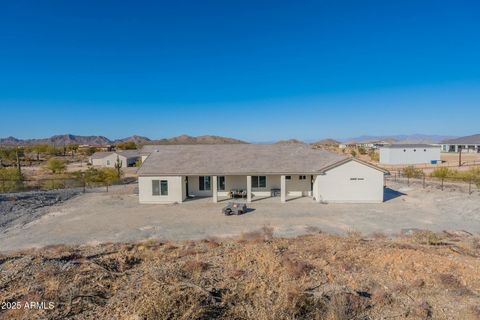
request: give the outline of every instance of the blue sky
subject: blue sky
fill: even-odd
[[[230,136],[252,141],[266,141],[289,138],[309,139],[350,137],[365,134],[374,135],[423,133],[428,134],[463,135],[479,133],[480,105],[480,5],[477,1],[172,1],[16,1],[0,3],[0,119],[0,136],[41,137],[65,133],[106,136],[114,139],[134,134],[158,138],[184,134],[212,134]]]

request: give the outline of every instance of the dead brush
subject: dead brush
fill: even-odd
[[[427,245],[440,245],[444,242],[442,242],[443,238],[442,236],[438,234],[428,230],[420,230],[413,233],[412,238],[413,242],[420,244]]]
[[[196,260],[189,260],[187,261],[186,261],[183,267],[183,270],[188,273],[200,273],[205,271],[208,270],[208,269],[210,265],[209,264],[202,261]]]
[[[362,298],[350,294],[341,293],[330,296],[326,305],[327,307],[326,313],[323,319],[328,320],[336,320],[355,319],[359,318],[367,307],[364,301],[362,301]]]
[[[295,279],[297,279],[307,275],[313,267],[308,263],[304,261],[298,261],[287,255],[282,257],[281,262],[288,274],[294,278]]]

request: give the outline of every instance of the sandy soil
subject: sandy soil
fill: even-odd
[[[265,225],[273,227],[276,236],[297,236],[316,228],[326,232],[342,234],[353,230],[366,234],[377,232],[396,234],[405,228],[418,228],[436,231],[449,230],[466,230],[473,233],[480,233],[480,196],[478,192],[469,195],[465,193],[432,189],[422,189],[415,186],[409,187],[391,184],[390,188],[396,189],[399,193],[391,191],[388,195],[389,200],[381,204],[317,204],[306,198],[297,199],[282,205],[276,197],[251,203],[252,211],[244,215],[227,217],[221,214],[221,209],[226,203],[212,203],[210,199],[198,199],[175,205],[140,205],[134,192],[134,185],[114,187],[109,193],[104,192],[88,193],[77,197],[58,206],[51,207],[47,214],[25,225],[12,228],[0,235],[0,250],[7,250],[56,244],[93,244],[105,242],[134,241],[148,238],[176,240],[186,240],[203,239],[209,237],[227,237],[257,229]]]

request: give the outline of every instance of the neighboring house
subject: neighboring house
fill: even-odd
[[[222,198],[228,198],[230,192],[243,192],[248,202],[260,198],[279,195],[281,202],[287,201],[289,197],[310,197],[318,202],[344,202],[363,203],[382,202],[384,193],[384,175],[387,171],[350,157],[297,144],[284,145],[250,144],[225,144],[221,145],[170,145],[156,146],[155,150],[147,157],[138,171],[139,191],[139,203],[180,203],[190,197],[212,197],[213,203]]]
[[[460,148],[463,152],[476,153],[480,153],[480,133],[475,135],[467,136],[448,140],[441,142],[441,148],[443,152],[459,152]]]
[[[123,168],[127,167],[131,167],[135,166],[136,161],[140,158],[139,152],[136,150],[123,150],[125,151],[105,152],[95,152],[90,158],[90,163],[95,166],[110,167],[114,167],[118,160],[121,162]]]
[[[143,145],[139,152],[139,155],[140,153],[142,164],[150,154],[154,152],[158,151],[159,147],[163,146],[161,145]]]
[[[391,144],[379,148],[380,164],[401,165],[426,164],[427,163],[436,163],[440,161],[440,146],[436,145],[422,144]]]

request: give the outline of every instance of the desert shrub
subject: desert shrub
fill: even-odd
[[[22,176],[20,172],[15,168],[0,168],[0,192],[7,192],[14,191],[21,187]]]
[[[379,155],[376,151],[372,149],[371,151],[370,149],[369,155],[371,160],[377,162],[379,162]]]
[[[420,169],[416,168],[413,166],[408,166],[404,168],[403,167],[402,173],[405,177],[410,178],[421,178],[423,175],[423,171]]]
[[[304,261],[302,261],[296,260],[291,257],[285,255],[282,259],[282,264],[286,270],[293,278],[297,279],[303,276],[306,276],[308,273],[312,268],[312,266],[308,263]]]
[[[455,171],[446,167],[441,167],[433,170],[433,172],[429,175],[432,177],[440,178],[444,179],[455,174]]]
[[[66,170],[66,164],[64,160],[56,158],[51,158],[47,161],[46,168],[49,170],[54,174],[60,173]]]
[[[358,148],[358,153],[361,155],[366,155],[367,153],[366,149],[363,147],[358,147],[357,150]]]
[[[188,273],[197,273],[206,271],[209,267],[209,264],[202,261],[196,260],[190,260],[186,261],[182,269]]]
[[[355,150],[351,150],[350,153],[353,157],[356,157],[357,156],[357,152]]]
[[[438,234],[428,230],[418,230],[420,231],[416,231],[413,235],[413,238],[414,242],[421,244],[432,245],[437,245],[442,243],[443,238]]]

